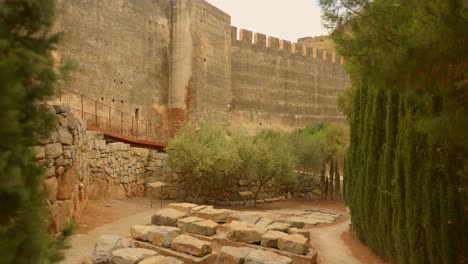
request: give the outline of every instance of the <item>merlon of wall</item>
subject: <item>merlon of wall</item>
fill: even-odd
[[[291,41],[280,39],[276,37],[270,36],[263,34],[244,29],[239,29],[233,25],[231,28],[231,38],[233,43],[237,42],[245,44],[252,45],[259,47],[264,47],[269,48],[275,50],[282,50],[294,54],[317,59],[322,60],[326,62],[342,64],[345,62],[342,57],[336,54],[322,50],[310,47],[307,47],[301,44],[296,43],[292,43]]]

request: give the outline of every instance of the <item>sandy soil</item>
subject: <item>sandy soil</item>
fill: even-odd
[[[147,224],[152,215],[159,209],[159,202],[151,208],[148,198],[133,198],[124,201],[104,199],[90,201],[85,209],[79,222],[80,228],[77,234],[72,237],[71,242],[72,247],[65,252],[66,258],[61,264],[71,264],[84,263],[83,260],[90,256],[95,242],[99,236],[106,234],[113,234],[123,236],[129,236],[129,226],[136,224]],[[336,223],[315,226],[310,229],[311,233],[311,245],[319,254],[319,263],[328,264],[340,263],[349,264],[361,263],[366,264],[382,264],[386,263],[372,252],[367,246],[363,244],[356,238],[353,239],[348,232],[348,227],[349,217],[342,202],[316,199],[311,201],[301,200],[280,201],[275,203],[259,204],[257,208],[241,206],[231,207],[222,207],[225,208],[239,210],[257,210],[262,211],[276,209],[297,209],[314,207],[324,209],[329,209],[343,212],[344,216],[339,219]],[[163,207],[171,202],[172,201],[164,201]]]

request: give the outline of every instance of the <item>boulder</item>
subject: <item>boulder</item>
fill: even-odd
[[[206,208],[194,213],[194,216],[206,219],[211,220],[218,223],[224,223],[226,222],[228,218],[233,212],[232,210],[222,209],[215,209],[211,207]]]
[[[198,206],[198,205],[190,203],[169,203],[166,208],[171,208],[182,212],[188,215],[192,209]]]
[[[282,237],[287,236],[288,234],[283,232],[272,230],[268,230],[263,236],[261,241],[261,245],[265,247],[269,247],[276,248],[278,247],[278,239]]]
[[[152,250],[145,249],[141,248],[124,248],[122,249],[118,249],[111,252],[110,260],[110,264],[137,264],[141,261],[147,258],[157,255],[158,253]]]
[[[218,226],[218,224],[210,220],[206,220],[202,221],[198,221],[189,223],[186,226],[185,231],[191,233],[203,235],[208,236],[214,235]]]
[[[273,230],[285,232],[289,229],[291,225],[289,223],[275,222],[266,227],[267,230]]]
[[[310,232],[309,230],[294,228],[289,228],[288,231],[289,234],[299,234],[307,238],[308,239],[310,239]]]
[[[201,218],[190,216],[192,217],[188,217],[180,219],[177,222],[177,227],[180,229],[185,232],[185,229],[188,223],[199,222],[199,221],[203,221],[206,220]]]
[[[138,263],[141,264],[183,264],[183,262],[175,258],[171,257],[162,256],[158,255],[160,256],[154,256],[146,259]]]
[[[150,225],[133,225],[130,229],[130,231],[132,238],[142,241],[148,241],[148,233],[153,230],[157,228],[158,228],[158,226]]]
[[[303,236],[299,234],[292,234],[279,238],[278,241],[278,247],[280,250],[300,255],[305,255],[307,254],[309,250],[308,239]]]
[[[169,248],[173,240],[180,235],[181,235],[181,230],[175,227],[161,226],[157,226],[157,227],[149,231],[147,235],[147,240],[154,245]]]
[[[245,257],[244,264],[292,264],[292,260],[290,258],[283,256],[267,251],[260,250],[256,250],[250,253]]]
[[[168,208],[160,210],[156,213],[156,214],[152,216],[151,222],[156,225],[167,226],[177,226],[177,221],[182,218],[186,216],[186,214],[180,211],[174,209]]]
[[[266,230],[244,222],[237,221],[233,221],[233,222],[229,224],[229,231],[227,235],[227,238],[231,240],[248,243],[258,243],[261,241],[263,234],[265,234]]]
[[[217,259],[217,263],[220,264],[240,264],[244,263],[245,257],[254,250],[250,248],[246,247],[239,247],[223,246],[220,251]]]
[[[99,237],[95,245],[94,250],[92,254],[92,263],[95,264],[107,264],[109,261],[110,256],[112,251],[116,249],[117,245],[117,243],[121,237],[112,235],[104,235],[100,237]]]
[[[184,253],[195,256],[200,257],[204,256],[207,254],[211,253],[212,249],[211,243],[197,239],[191,236],[185,235],[180,235],[172,241],[171,245],[171,249]]]

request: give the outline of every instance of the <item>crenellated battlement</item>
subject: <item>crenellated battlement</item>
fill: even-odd
[[[308,57],[331,63],[336,63],[343,64],[344,62],[343,58],[339,55],[323,50],[311,47],[306,46],[298,43],[292,43],[291,41],[285,40],[275,37],[259,33],[244,29],[239,29],[235,26],[231,26],[231,40],[233,44],[237,43],[245,45],[251,45],[254,47],[260,47],[275,50],[284,51],[290,53],[294,55],[299,55],[304,57]]]

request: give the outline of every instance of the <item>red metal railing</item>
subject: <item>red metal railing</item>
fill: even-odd
[[[151,142],[156,143],[161,136],[157,127],[147,120],[134,115],[129,114],[105,104],[95,99],[62,88],[59,94],[59,100],[70,105],[73,114],[87,121],[88,127],[97,128],[103,131],[109,131],[113,132],[112,135],[121,135],[125,138],[132,137],[134,142]],[[157,143],[160,145],[166,145],[163,143]]]

